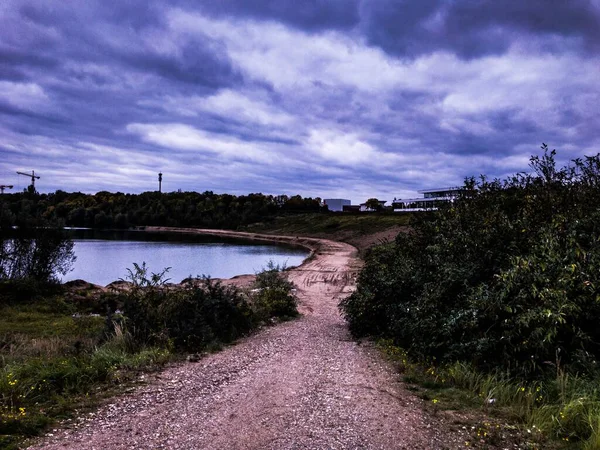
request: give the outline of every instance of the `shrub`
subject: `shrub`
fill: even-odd
[[[133,283],[132,289],[124,295],[123,304],[126,328],[140,345],[147,343],[173,345],[176,349],[199,350],[213,344],[228,343],[249,332],[253,326],[252,310],[247,300],[240,290],[205,277],[199,284],[190,284],[180,287],[165,287],[164,277],[166,270],[159,274],[152,274],[148,279],[146,265],[141,266],[135,265],[129,276]]]
[[[165,277],[168,269],[158,274],[149,274],[145,263],[141,265],[135,264],[127,277],[132,283],[132,288],[121,295],[120,303],[123,305],[125,333],[130,333],[135,343],[140,346],[148,344],[172,346],[177,350],[197,351],[212,346],[230,342],[250,332],[262,322],[273,317],[285,319],[297,316],[296,299],[292,292],[293,286],[282,273],[280,267],[270,263],[267,269],[257,274],[250,297],[239,289],[205,277],[195,283],[188,283],[182,286],[167,286]],[[114,327],[111,320],[109,326],[111,335]]]
[[[70,271],[72,265],[76,258],[73,251],[73,242],[65,237],[63,230],[38,226],[34,228],[22,227],[15,231],[0,230],[0,280],[34,280],[39,283],[55,282],[57,274],[64,275]]]
[[[600,156],[574,160],[571,166],[556,168],[555,153],[544,146],[544,156],[531,158],[532,174],[518,174],[505,180],[466,179],[462,198],[435,211],[414,217],[412,233],[398,235],[395,242],[371,252],[359,277],[357,291],[340,304],[354,335],[377,335],[389,338],[421,359],[449,362],[466,361],[485,371],[500,371],[528,378],[549,370],[566,369],[583,373],[594,372],[600,353],[600,330],[597,326],[600,315],[600,198]]]
[[[246,298],[236,287],[226,286],[209,278],[204,278],[200,286],[190,286],[176,291],[174,295],[170,295],[162,310],[163,314],[168,318],[165,324],[169,336],[177,348],[196,349],[206,347],[211,344],[229,343],[252,330],[253,325],[251,308]]]
[[[257,274],[253,287],[253,305],[258,316],[262,320],[268,319],[274,317],[285,319],[296,317],[298,315],[297,306],[297,299],[293,293],[294,289],[293,283],[288,280],[283,273],[286,267],[281,267],[270,261],[265,269]]]

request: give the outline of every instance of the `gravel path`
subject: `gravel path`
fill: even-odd
[[[32,448],[41,449],[382,449],[445,449],[459,447],[439,428],[435,419],[426,415],[419,400],[404,389],[393,371],[369,345],[357,345],[351,338],[337,308],[340,299],[352,291],[359,266],[355,248],[347,244],[323,240],[296,238],[280,238],[314,248],[314,257],[300,267],[289,272],[290,279],[297,285],[302,318],[266,329],[219,353],[210,355],[195,363],[187,363],[163,370],[155,381],[100,408],[97,412],[81,418],[77,426],[54,433]],[[263,236],[243,234],[258,239]]]

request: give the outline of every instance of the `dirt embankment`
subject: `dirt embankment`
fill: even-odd
[[[436,418],[424,412],[421,401],[403,387],[393,370],[370,345],[360,345],[351,339],[337,306],[340,300],[352,292],[360,265],[356,249],[348,244],[320,239],[269,236],[209,230],[211,234],[224,235],[305,245],[313,250],[313,256],[301,266],[287,272],[297,289],[302,315],[300,319],[265,329],[216,354],[209,355],[198,362],[181,364],[163,371],[146,386],[116,399],[94,413],[82,417],[77,425],[60,430],[33,447],[37,449],[376,449],[447,449],[462,448],[465,442],[459,436],[448,433]]]

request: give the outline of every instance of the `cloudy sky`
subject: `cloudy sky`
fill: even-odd
[[[164,173],[163,191],[186,190],[237,193],[262,192],[350,198],[356,203],[373,196],[386,199],[416,195],[418,189],[461,184],[465,176],[484,174],[498,177],[528,169],[528,159],[545,142],[558,150],[561,161],[600,152],[600,0],[202,0],[198,1],[106,0],[1,0],[0,5],[0,182],[22,190],[30,181],[15,172],[35,170],[42,178],[35,183],[39,190],[138,192],[157,189],[157,172]]]

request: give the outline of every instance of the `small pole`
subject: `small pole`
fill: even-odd
[[[162,186],[162,173],[160,173],[158,174],[159,188],[159,193],[163,192],[161,191],[162,187],[161,184]]]

